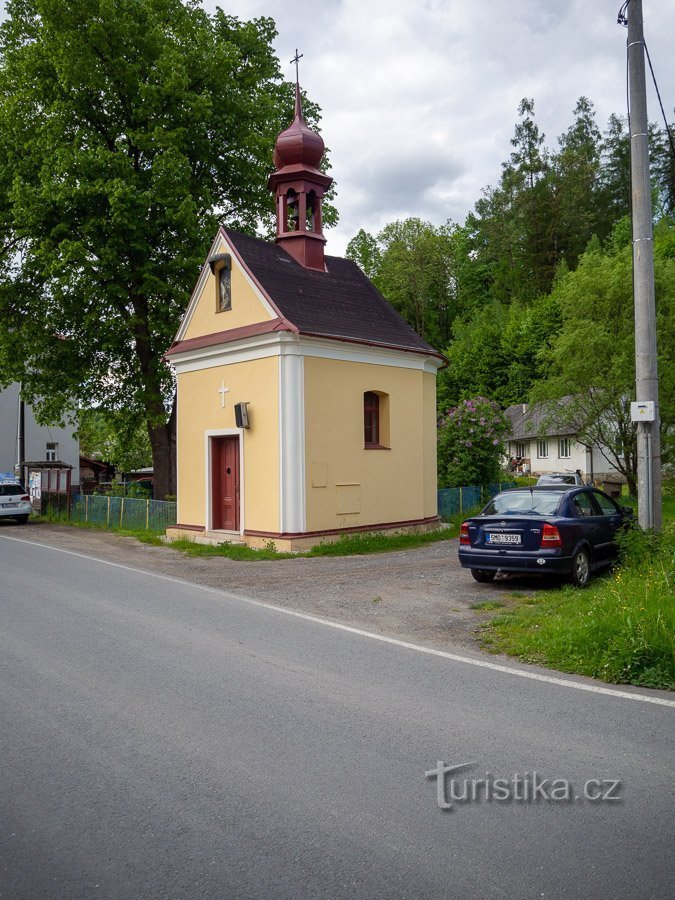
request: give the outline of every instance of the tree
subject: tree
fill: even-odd
[[[440,371],[438,387],[439,411],[462,400],[480,393],[495,400],[504,407],[519,402],[525,402],[534,382],[546,373],[546,360],[541,351],[553,344],[561,326],[561,313],[555,296],[544,295],[529,305],[515,300],[508,306],[494,302],[477,310],[466,320],[456,320],[453,333],[454,339],[444,352],[449,362],[448,367]]]
[[[517,108],[521,121],[517,123],[511,143],[513,148],[508,162],[503,163],[499,186],[486,188],[466,222],[474,236],[477,254],[489,267],[491,275],[491,294],[494,299],[509,303],[514,296],[528,301],[549,290],[559,259],[556,248],[555,233],[554,196],[552,187],[550,155],[543,143],[544,139],[534,120],[534,102],[525,97]]]
[[[596,123],[593,105],[586,97],[580,97],[574,110],[575,120],[568,130],[559,138],[559,152],[551,159],[554,172],[553,181],[556,201],[557,233],[558,253],[571,268],[575,267],[588,242],[597,231],[599,220],[598,182],[601,163],[601,135]],[[599,237],[607,237],[606,232]]]
[[[400,314],[424,339],[437,348],[444,346],[450,337],[452,322],[458,310],[457,301],[460,288],[457,280],[458,230],[450,223],[437,227],[416,217],[388,224],[375,238],[361,229],[348,245],[346,256],[357,263]]]
[[[634,325],[630,228],[628,220],[619,222],[604,250],[596,240],[581,258],[578,268],[560,279],[552,293],[562,313],[562,326],[550,349],[542,348],[539,353],[549,367],[549,375],[534,386],[530,396],[531,401],[550,401],[551,419],[575,429],[583,443],[601,445],[603,456],[626,477],[631,494],[637,491],[636,463],[636,427],[630,420],[630,403],[634,395]],[[655,229],[655,275],[661,406],[665,462],[672,449],[672,436],[675,417],[675,244],[672,221],[663,220]]]
[[[378,244],[377,239],[363,229],[360,229],[356,235],[348,243],[345,254],[347,258],[352,260],[357,263],[366,276],[371,280],[377,277],[381,263],[381,252]]]
[[[271,44],[276,32],[270,18],[244,22],[219,11],[209,17],[194,0],[9,0],[9,18],[0,29],[0,217],[3,255],[0,259],[0,381],[21,380],[25,395],[47,419],[58,419],[69,406],[101,404],[145,421],[152,449],[157,497],[174,493],[173,381],[162,356],[170,343],[219,221],[250,232],[271,216],[272,204],[266,185],[275,137],[291,118],[292,89],[282,84]]]
[[[125,472],[149,466],[153,457],[145,424],[142,420],[133,421],[123,412],[116,411],[112,412],[98,408],[78,411],[78,436],[80,444],[80,452],[87,457],[100,458],[113,465],[120,471]]]
[[[479,395],[463,401],[445,412],[438,423],[438,482],[440,488],[467,485],[487,485],[498,481],[504,449],[503,440],[507,432],[507,420],[497,404]]]

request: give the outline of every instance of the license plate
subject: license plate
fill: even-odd
[[[17,508],[19,507],[19,503],[4,503],[2,508]]]
[[[489,533],[487,536],[487,542],[493,544],[521,544],[521,537],[517,534],[493,533]]]

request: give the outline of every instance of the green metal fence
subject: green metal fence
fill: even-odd
[[[79,494],[73,497],[71,502],[70,517],[71,521],[95,524],[105,528],[146,529],[161,532],[167,527],[176,524],[176,503],[156,500]],[[454,515],[465,513],[485,503],[491,497],[505,489],[515,487],[514,481],[484,486],[465,486],[438,490],[438,513],[441,518],[449,518]]]
[[[78,495],[72,499],[70,519],[77,522],[89,523],[109,528],[146,529],[161,532],[168,526],[176,524],[176,502],[132,498],[91,495]]]
[[[480,486],[466,486],[442,489],[438,489],[438,513],[441,518],[449,518],[454,515],[464,513],[487,502],[491,498],[501,491],[516,486],[515,482],[509,482]]]

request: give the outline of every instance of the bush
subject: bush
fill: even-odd
[[[499,481],[502,456],[504,452],[503,441],[508,429],[507,420],[497,404],[481,396],[466,400],[451,408],[438,421],[438,484],[440,488],[468,485],[486,485]]]

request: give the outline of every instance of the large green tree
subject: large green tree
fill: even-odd
[[[630,420],[630,403],[634,396],[635,365],[634,322],[630,228],[628,219],[619,222],[605,248],[596,241],[583,255],[577,269],[559,280],[552,295],[561,312],[563,324],[550,347],[542,346],[537,353],[546,363],[548,374],[534,385],[529,398],[535,401],[550,401],[551,419],[571,426],[587,444],[602,444],[602,453],[626,478],[632,494],[636,492],[636,427]],[[655,275],[662,439],[665,462],[672,454],[675,416],[675,222],[663,219],[655,229]]]
[[[439,349],[446,345],[450,336],[453,322],[463,303],[472,301],[470,296],[476,285],[468,278],[465,265],[468,252],[464,232],[450,223],[437,227],[418,218],[412,217],[390,223],[375,237],[361,229],[348,245],[346,255],[358,263],[380,291],[415,330],[430,343]]]
[[[157,496],[174,493],[173,386],[171,372],[161,356],[170,344],[218,221],[251,231],[270,217],[272,206],[265,184],[276,134],[291,118],[292,90],[281,79],[272,44],[275,33],[273,20],[240,21],[219,10],[210,17],[192,0],[8,0],[8,19],[0,29],[0,381],[21,380],[25,397],[37,405],[45,419],[58,419],[72,404],[103,405],[147,424],[155,468]]]

